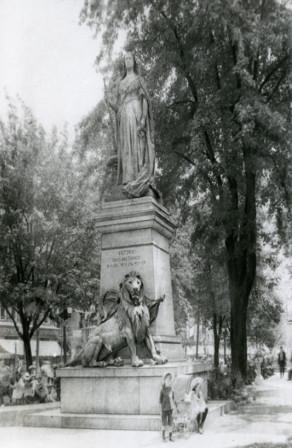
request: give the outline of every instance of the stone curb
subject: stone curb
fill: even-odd
[[[59,402],[55,403],[34,404],[28,405],[24,405],[10,406],[0,407],[0,427],[5,426],[23,426],[24,418],[26,415],[38,412],[41,412],[49,410],[54,410],[59,408],[60,406]]]

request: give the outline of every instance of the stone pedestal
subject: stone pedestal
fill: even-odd
[[[159,415],[160,411],[159,406],[159,395],[162,383],[162,378],[165,372],[171,372],[175,378],[178,375],[190,375],[190,377],[200,376],[206,379],[210,366],[202,363],[192,364],[185,362],[176,362],[161,366],[157,366],[145,365],[140,368],[133,368],[129,366],[119,367],[93,368],[72,368],[60,369],[57,373],[61,380],[61,412],[67,414],[67,413],[90,414],[133,415]]]
[[[151,298],[156,298],[165,294],[165,300],[160,306],[157,318],[153,324],[151,330],[158,348],[166,356],[171,360],[182,360],[185,355],[179,340],[175,334],[169,251],[169,244],[175,230],[175,225],[167,209],[150,197],[144,197],[135,199],[110,202],[104,204],[97,221],[98,228],[102,234],[100,291],[101,296],[109,289],[117,287],[127,273],[133,270],[138,271],[143,278],[145,294]]]
[[[118,289],[125,275],[131,271],[136,271],[140,273],[144,283],[145,296],[156,299],[165,294],[165,300],[160,306],[157,318],[153,324],[151,330],[158,350],[170,360],[166,365],[152,365],[149,356],[141,346],[138,355],[146,361],[143,367],[137,369],[127,365],[123,367],[91,368],[70,368],[60,369],[57,373],[61,380],[61,415],[56,424],[67,426],[75,423],[77,414],[80,427],[92,427],[116,429],[156,429],[160,423],[159,394],[165,372],[170,372],[175,376],[185,374],[191,378],[198,375],[206,377],[210,368],[201,364],[190,364],[184,360],[184,350],[175,333],[169,249],[169,244],[175,230],[175,225],[166,208],[150,197],[110,202],[104,204],[97,221],[97,225],[102,235],[101,250],[101,260],[100,293],[101,297],[108,289]]]

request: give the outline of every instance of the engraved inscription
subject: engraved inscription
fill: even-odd
[[[138,253],[136,249],[121,249],[113,256],[109,257],[109,258],[106,265],[107,268],[116,268],[123,267],[121,268],[128,267],[133,269],[137,269],[144,266],[146,264],[146,260],[142,258],[142,256]]]

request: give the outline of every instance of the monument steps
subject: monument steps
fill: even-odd
[[[95,429],[106,430],[121,430],[144,431],[159,431],[161,427],[161,420],[159,415],[144,415],[98,414],[79,414],[75,413],[67,414],[61,413],[60,409],[53,409],[35,413],[24,415],[23,421],[23,425],[27,427],[40,427],[63,428]],[[218,418],[229,412],[232,408],[232,401],[211,401],[208,403],[209,411],[208,419]]]
[[[22,405],[6,406],[0,407],[0,427],[9,426],[22,426],[23,424],[24,416],[28,414],[37,413],[44,411],[50,410],[50,411],[59,409],[59,405],[58,401],[53,403],[33,404],[26,405]]]

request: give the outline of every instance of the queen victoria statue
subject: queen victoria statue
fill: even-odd
[[[121,187],[124,194],[128,197],[139,197],[151,194],[158,195],[154,186],[155,154],[154,147],[153,124],[151,105],[149,95],[143,79],[139,76],[135,56],[131,53],[127,53],[124,57],[124,73],[117,82],[114,94],[106,89],[105,94],[106,102],[115,111],[117,155],[117,184]]]

